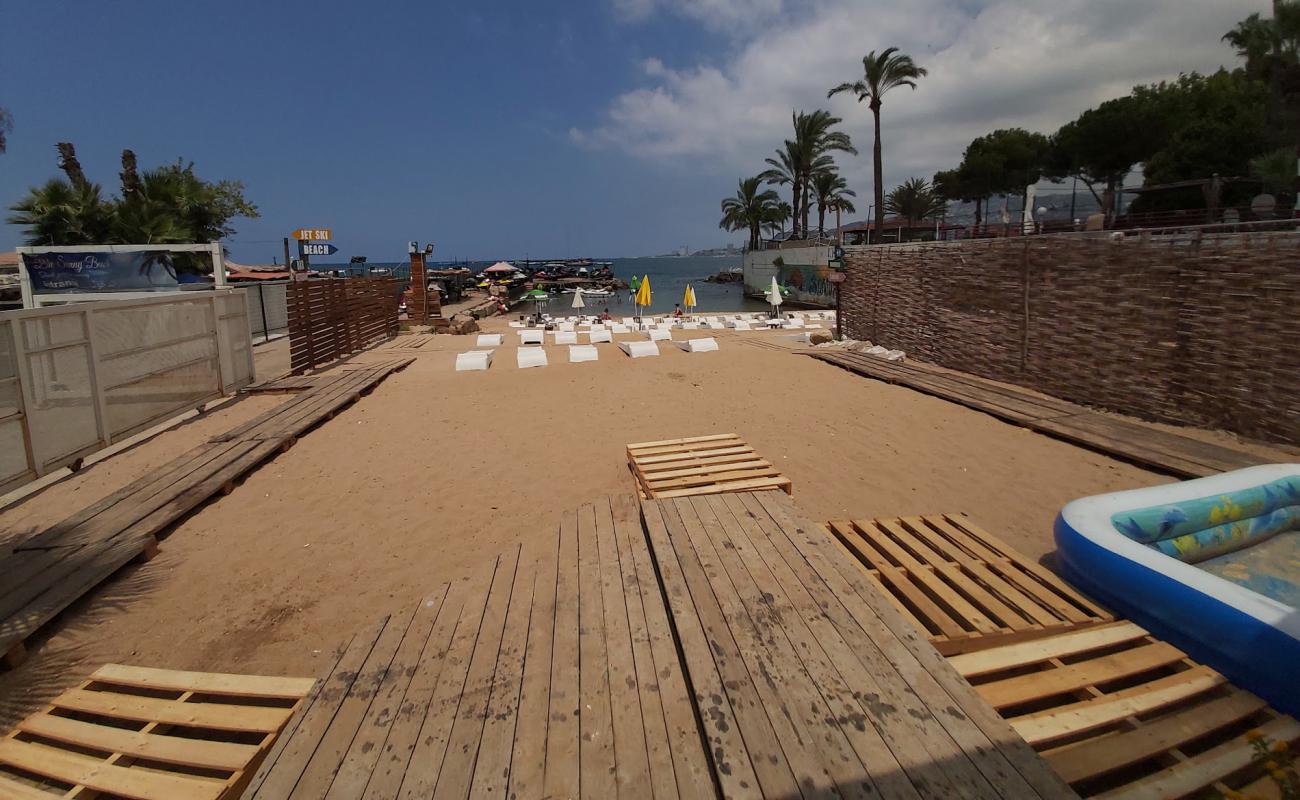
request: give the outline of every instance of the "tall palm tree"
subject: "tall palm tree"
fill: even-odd
[[[872,51],[863,58],[863,77],[859,81],[842,83],[829,91],[828,98],[842,92],[852,92],[860,102],[867,101],[872,112],[874,124],[873,168],[875,207],[875,227],[878,232],[883,229],[884,215],[883,168],[880,111],[884,95],[894,88],[905,86],[915,89],[917,80],[928,74],[927,70],[915,64],[910,56],[898,52],[898,48],[890,47],[879,53]]]
[[[936,193],[929,183],[923,178],[915,177],[909,179],[891,191],[884,202],[885,210],[904,218],[910,228],[921,220],[937,218],[945,212],[947,207],[946,201]]]
[[[26,197],[9,207],[14,213],[5,220],[10,224],[24,225],[27,244],[56,246],[108,242],[113,224],[113,209],[100,198],[100,186],[87,183],[77,188],[60,179],[52,179],[42,186],[31,188]]]
[[[809,229],[810,199],[813,177],[818,172],[833,170],[833,163],[830,153],[836,151],[857,155],[857,150],[853,147],[849,135],[832,129],[843,120],[820,108],[812,113],[800,112],[791,116],[795,134],[795,148],[799,158],[798,165],[802,180],[801,185],[802,198],[800,210],[802,214],[802,227],[806,236]]]
[[[764,160],[770,167],[757,176],[766,183],[776,185],[788,185],[792,187],[792,212],[793,220],[792,235],[797,238],[799,231],[799,213],[801,194],[800,190],[801,184],[800,162],[801,158],[796,144],[790,140],[785,140],[783,149],[777,149],[775,158],[770,157]]]
[[[779,233],[784,234],[786,223],[790,221],[793,214],[791,205],[785,201],[781,201],[770,208],[765,225],[765,229],[773,234]]]
[[[718,227],[731,231],[747,230],[749,234],[748,249],[753,250],[760,246],[760,230],[769,220],[779,201],[777,193],[771,189],[760,191],[763,181],[761,177],[755,177],[740,179],[736,196],[725,198],[720,202],[723,215]]]
[[[855,212],[855,208],[847,198],[856,197],[856,193],[848,189],[844,178],[832,170],[824,170],[813,174],[812,187],[818,208],[818,227],[819,235],[824,235],[825,214],[829,209],[837,213],[837,228],[839,227],[838,216],[841,211]]]

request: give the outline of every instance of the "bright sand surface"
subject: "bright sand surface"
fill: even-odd
[[[422,597],[440,582],[462,575],[511,544],[553,535],[562,512],[604,495],[634,491],[623,448],[627,443],[734,431],[793,480],[795,502],[813,519],[963,512],[1035,559],[1053,551],[1051,523],[1062,504],[1079,496],[1164,482],[1170,479],[914,391],[873,381],[782,349],[796,346],[783,332],[674,331],[673,339],[716,336],[719,352],[689,354],[661,341],[659,357],[632,360],[611,344],[600,344],[598,362],[569,363],[567,346],[547,345],[549,367],[517,369],[515,331],[498,318],[483,327],[507,333],[490,371],[454,372],[455,354],[473,348],[474,337],[439,336],[412,364],[245,479],[231,494],[212,501],[178,524],[162,541],[159,555],[147,564],[130,566],[76,604],[28,643],[32,654],[21,668],[0,674],[0,722],[4,727],[106,661],[184,669],[315,676],[331,650],[359,627]],[[0,541],[11,541],[51,525],[193,446],[287,399],[263,395],[241,398],[92,466],[0,513]],[[287,339],[258,348],[258,365],[283,364]]]

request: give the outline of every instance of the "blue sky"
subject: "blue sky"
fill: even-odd
[[[237,262],[267,262],[280,252],[280,238],[297,226],[330,226],[342,251],[384,261],[401,257],[408,239],[437,242],[437,258],[640,255],[739,240],[717,228],[718,202],[781,141],[792,108],[826,106],[825,87],[856,77],[863,51],[897,43],[933,72],[914,95],[891,98],[886,107],[887,183],[951,165],[972,137],[1009,123],[1049,131],[1089,105],[1144,82],[1232,61],[1218,37],[1237,19],[1268,6],[1267,0],[987,0],[627,0],[436,2],[205,2],[4,0],[5,42],[0,48],[0,102],[15,118],[7,155],[0,156],[0,204],[6,207],[56,172],[54,142],[72,140],[90,177],[114,191],[121,148],[133,148],[145,167],[184,156],[205,178],[243,180],[263,217],[239,221],[231,249]],[[839,97],[831,106],[864,146],[870,134],[865,109]],[[870,192],[866,158],[842,165],[861,197]],[[22,243],[19,228],[2,225],[0,250]]]

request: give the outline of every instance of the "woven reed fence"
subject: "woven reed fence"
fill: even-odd
[[[1069,235],[1000,240],[869,247],[846,255],[848,278],[842,287],[844,335],[899,349],[924,361],[1031,388],[1069,400],[1153,420],[1220,428],[1258,438],[1300,445],[1300,235],[1272,232],[1171,238],[1131,237],[1123,240]]]
[[[401,283],[398,279],[349,278],[345,279],[316,279],[289,284],[287,301],[289,321],[291,371],[296,374],[354,353],[375,342],[395,336],[398,331],[398,311]]]

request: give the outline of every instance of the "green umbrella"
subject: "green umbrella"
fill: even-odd
[[[532,301],[535,305],[535,315],[540,322],[540,308],[541,304],[549,301],[550,297],[548,293],[539,289],[535,289],[525,293],[522,297],[523,300]]]

